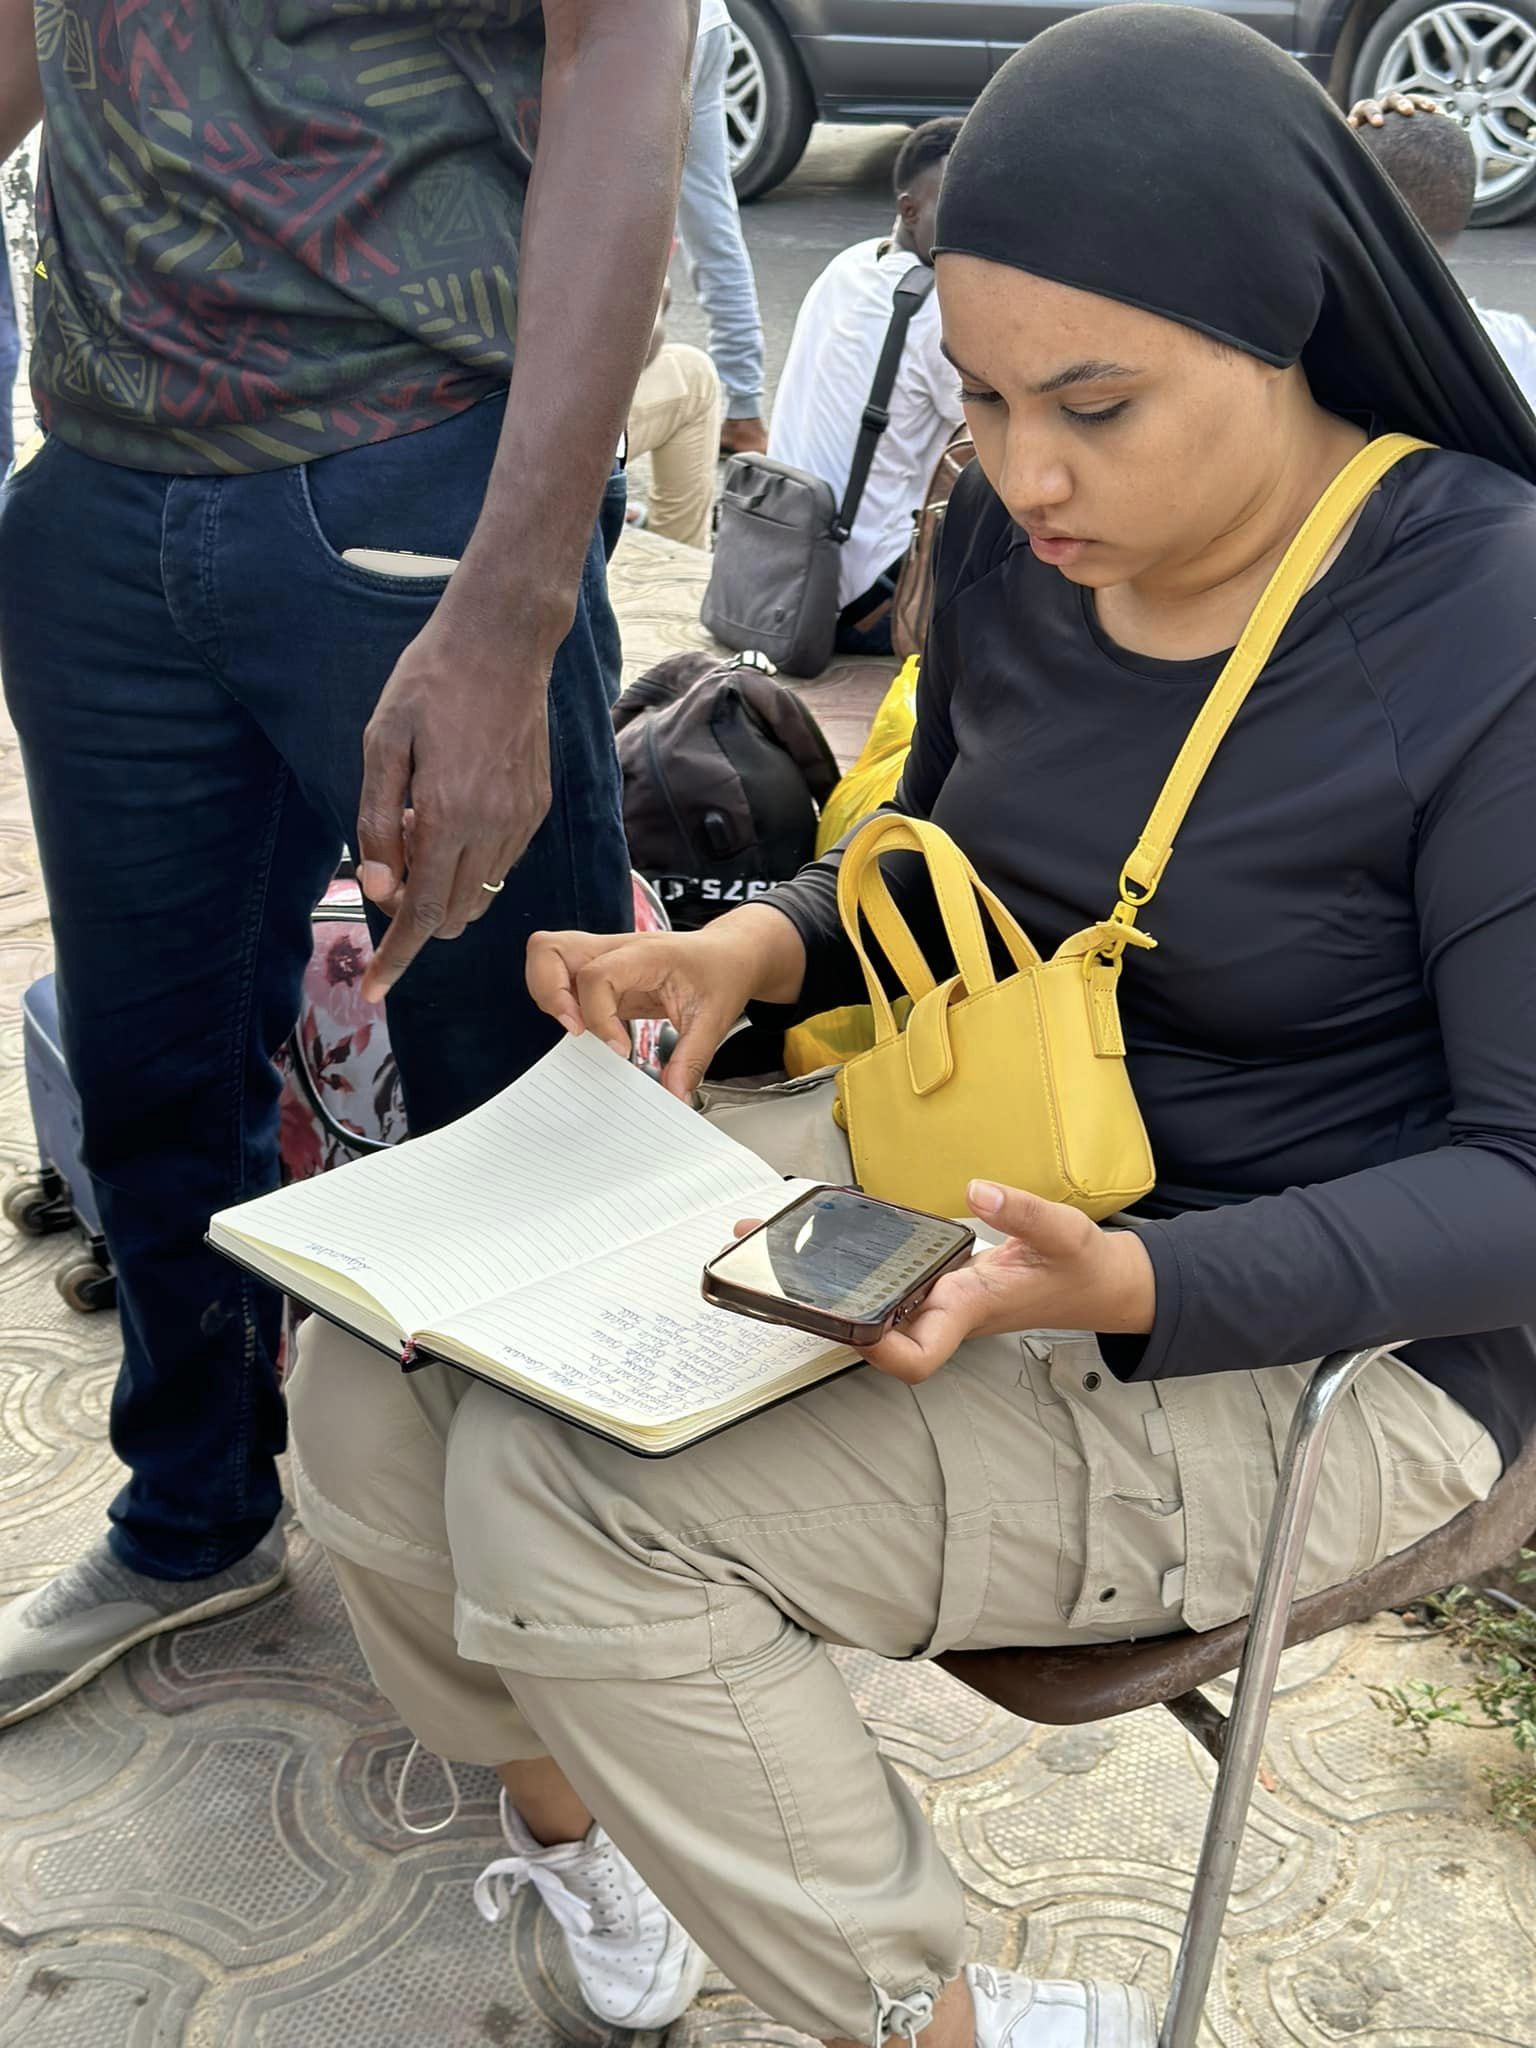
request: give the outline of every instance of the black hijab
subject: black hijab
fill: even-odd
[[[947,163],[938,214],[936,252],[967,253],[1114,299],[1193,327],[1277,366],[1302,362],[1316,398],[1326,409],[1487,458],[1536,483],[1536,421],[1431,242],[1327,96],[1298,64],[1252,30],[1192,6],[1106,6],[1046,31],[1008,62],[980,96]]]

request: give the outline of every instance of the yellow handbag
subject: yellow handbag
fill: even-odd
[[[869,1194],[945,1215],[964,1215],[970,1179],[991,1178],[1102,1218],[1146,1195],[1156,1180],[1150,1145],[1127,1072],[1116,990],[1126,951],[1156,944],[1136,923],[1163,876],[1177,831],[1218,747],[1290,617],[1350,518],[1397,460],[1429,444],[1391,434],[1369,443],[1330,484],[1287,551],[1190,731],[1140,839],[1121,872],[1118,902],[1107,919],[1074,935],[1047,962],[946,833],[928,821],[886,813],[872,818],[847,845],[838,875],[839,914],[862,967],[874,1017],[876,1042],[839,1070],[835,1115],[848,1134],[856,1178]],[[939,984],[890,894],[879,860],[900,850],[923,856],[958,973]],[[903,1029],[864,942],[866,925],[912,1003]],[[1016,970],[998,980],[981,914],[984,907]]]

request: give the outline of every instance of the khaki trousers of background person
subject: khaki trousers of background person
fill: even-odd
[[[630,410],[627,427],[630,456],[649,455],[653,471],[646,526],[652,532],[702,550],[709,546],[719,446],[722,397],[719,377],[709,356],[689,345],[668,343],[642,372]]]
[[[295,1491],[302,1518],[330,1555],[373,1677],[427,1748],[483,1765],[552,1754],[614,1839],[728,1977],[778,2021],[818,2037],[865,2037],[922,2025],[932,1997],[964,1962],[964,1898],[920,1810],[863,1725],[825,1646],[854,1644],[895,1659],[1009,1644],[1066,1645],[1217,1625],[1247,1610],[1288,1419],[1308,1376],[1303,1366],[1124,1386],[1108,1372],[1090,1335],[1045,1332],[973,1341],[917,1389],[863,1367],[671,1459],[646,1460],[599,1441],[445,1366],[409,1374],[327,1324],[310,1321],[291,1388]],[[1487,1431],[1404,1364],[1384,1358],[1347,1395],[1331,1439],[1302,1573],[1303,1592],[1357,1573],[1488,1494],[1501,1465]],[[787,1146],[765,1141],[760,1107],[717,1108],[717,1118],[782,1166],[838,1179],[837,1145],[813,1083],[773,1111]]]

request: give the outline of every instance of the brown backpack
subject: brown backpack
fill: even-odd
[[[936,466],[921,508],[915,515],[915,531],[900,570],[892,608],[892,641],[894,653],[903,657],[922,654],[932,613],[938,547],[949,500],[960,476],[976,454],[969,432],[961,427],[946,445]]]

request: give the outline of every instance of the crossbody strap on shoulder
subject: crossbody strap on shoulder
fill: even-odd
[[[916,261],[894,287],[890,321],[862,417],[845,493],[831,529],[838,543],[849,539],[865,488],[877,444],[889,423],[889,406],[910,323],[934,288],[935,274],[931,265]]]
[[[1142,834],[1122,871],[1112,925],[1132,929],[1138,912],[1153,897],[1166,868],[1177,833],[1214,756],[1293,613],[1346,525],[1391,468],[1408,455],[1433,445],[1402,434],[1388,434],[1370,442],[1331,481],[1285,553],[1184,742]],[[1124,944],[1111,945],[1117,962]]]

